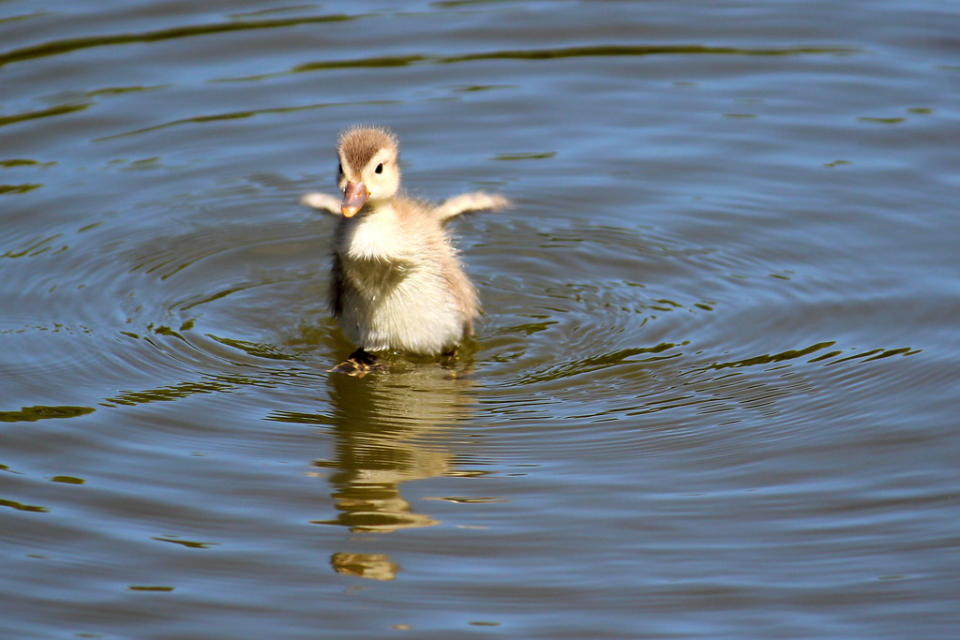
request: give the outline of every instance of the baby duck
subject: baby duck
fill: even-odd
[[[480,310],[476,291],[464,271],[444,225],[465,211],[502,208],[510,204],[502,196],[476,192],[453,197],[436,206],[399,195],[401,177],[398,163],[399,147],[395,135],[386,128],[357,126],[342,132],[338,142],[338,187],[343,194],[342,200],[322,193],[308,193],[301,200],[304,204],[341,214],[334,233],[330,291],[330,308],[347,336],[359,347],[345,362],[330,370],[359,375],[366,373],[376,360],[371,352],[398,351],[425,355],[450,354],[473,330],[473,322]]]

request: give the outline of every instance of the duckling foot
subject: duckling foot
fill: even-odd
[[[451,349],[441,353],[437,363],[448,375],[450,379],[458,379],[467,377],[470,372],[469,364],[462,363],[460,357],[458,347],[454,347]]]
[[[342,373],[356,377],[361,378],[371,371],[377,369],[376,361],[376,357],[360,348],[353,352],[347,359],[327,371],[333,373]]]

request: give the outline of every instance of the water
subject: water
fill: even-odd
[[[955,2],[736,3],[486,2],[281,4],[264,2],[8,2],[0,3],[0,535],[3,638],[953,638],[960,618],[956,401],[960,287],[957,157],[960,21]],[[476,188],[504,193],[516,203],[510,211],[472,215],[457,222],[458,242],[486,309],[476,337],[453,367],[392,357],[389,372],[356,379],[324,372],[352,349],[325,311],[327,251],[334,218],[297,206],[300,193],[333,189],[335,134],[353,122],[384,122],[400,135],[407,190],[436,200]]]

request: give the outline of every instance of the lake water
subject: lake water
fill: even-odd
[[[653,2],[496,1],[324,3],[6,0],[0,10],[0,635],[10,639],[604,638],[955,638],[960,624],[960,215],[960,5],[953,1]],[[454,365],[392,357],[387,370],[358,379],[325,371],[353,349],[325,310],[329,243],[335,218],[297,205],[301,193],[333,190],[338,131],[358,122],[386,123],[401,137],[406,190],[436,200],[472,190],[500,191],[515,202],[511,210],[467,216],[454,225],[459,247],[486,309],[475,337]]]

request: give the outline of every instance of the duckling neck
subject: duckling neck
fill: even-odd
[[[342,220],[336,243],[338,252],[345,260],[368,260],[373,259],[387,261],[405,256],[407,252],[402,241],[403,236],[397,213],[392,199],[372,203],[359,214],[353,218]]]

